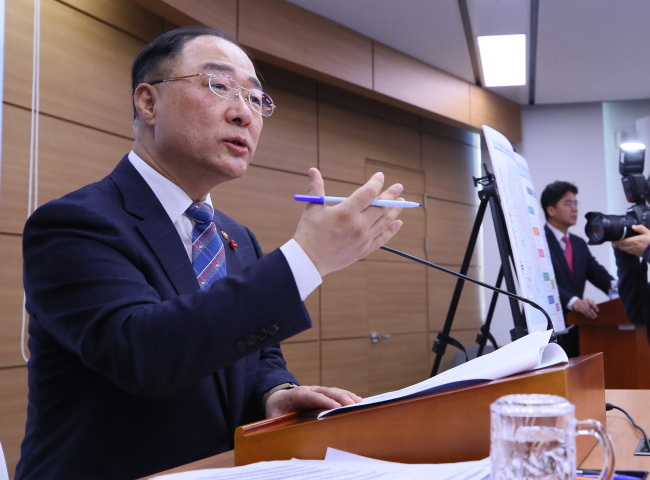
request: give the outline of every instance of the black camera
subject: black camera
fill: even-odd
[[[619,171],[622,176],[622,182],[627,201],[634,204],[629,208],[625,215],[608,215],[597,212],[588,212],[585,216],[587,220],[585,231],[591,245],[597,245],[609,241],[617,241],[637,234],[630,226],[642,224],[650,229],[650,207],[646,204],[650,194],[649,180],[643,176],[644,164],[645,146],[639,143],[626,143],[621,145],[619,161]]]

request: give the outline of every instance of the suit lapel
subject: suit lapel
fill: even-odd
[[[565,253],[554,234],[546,225],[545,229],[547,237],[547,241],[549,245],[549,249],[553,259],[556,259],[553,263],[561,268],[563,277],[564,277],[575,287],[575,280],[574,276],[569,268]],[[575,267],[575,250],[574,252],[574,269]],[[559,272],[555,272],[557,277]],[[573,248],[573,241],[572,246]]]
[[[162,266],[169,280],[179,294],[188,294],[199,288],[196,278],[184,247],[176,229],[151,189],[125,156],[112,173],[111,177],[123,195],[125,210],[133,216],[140,220],[136,225],[143,237]]]
[[[186,294],[191,293],[199,288],[197,280],[186,252],[175,228],[169,220],[167,222],[172,228],[162,224],[157,219],[149,218],[143,220],[138,226],[143,236],[160,262],[169,279],[179,294]]]
[[[251,238],[250,232],[244,227],[220,211],[215,207],[214,221],[220,235],[224,238],[228,275],[241,273],[246,266],[254,262],[258,259],[258,255],[255,244]],[[235,247],[230,245],[231,240],[238,246]]]
[[[111,177],[123,195],[125,210],[140,220],[137,224],[138,229],[160,263],[168,278],[179,295],[192,293],[200,288],[186,251],[175,227],[155,195],[148,185],[125,156],[112,173]],[[220,369],[213,376],[222,404],[226,421],[231,424],[229,412],[228,390],[226,376],[224,370]]]

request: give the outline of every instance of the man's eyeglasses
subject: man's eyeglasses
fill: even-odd
[[[204,73],[181,76],[167,79],[158,80],[151,82],[146,82],[151,85],[155,85],[160,83],[169,82],[192,77],[208,77],[210,90],[217,95],[225,99],[234,100],[238,100],[242,90],[246,90],[245,97],[253,110],[263,116],[270,117],[273,113],[275,106],[270,96],[260,90],[254,89],[248,89],[239,85],[231,76],[225,73],[218,73],[214,74]]]
[[[562,202],[564,206],[568,207],[569,208],[576,208],[578,207],[578,203],[577,199],[576,201],[567,200]]]

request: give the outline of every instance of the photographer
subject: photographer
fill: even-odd
[[[650,325],[650,305],[646,299],[650,289],[647,277],[647,264],[650,260],[650,230],[646,227],[650,225],[650,181],[644,175],[645,144],[629,142],[620,145],[619,170],[626,199],[633,204],[624,215],[608,215],[598,212],[590,212],[586,213],[587,223],[585,229],[590,245],[598,245],[610,240],[614,248],[619,280],[618,285],[619,296],[629,321],[636,325]],[[650,343],[650,331],[648,337]]]
[[[650,291],[650,286],[647,279],[647,264],[650,260],[650,230],[642,225],[634,225],[630,227],[639,234],[612,243],[618,268],[619,286],[619,294],[626,314],[630,322],[636,325],[650,325],[650,302],[648,298]],[[650,331],[648,331],[648,338],[650,343]]]

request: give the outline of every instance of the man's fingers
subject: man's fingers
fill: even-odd
[[[318,388],[321,392],[333,397],[338,398],[339,396],[343,396],[347,398],[353,399],[358,402],[362,400],[362,397],[350,391],[344,389],[331,387],[327,387],[319,386]]]
[[[376,207],[368,207],[377,210],[377,216],[370,226],[370,231],[373,236],[381,234],[387,228],[391,227],[396,229],[388,238],[392,237],[401,226],[401,221],[398,227],[392,225],[403,209],[400,207],[384,207],[380,209]],[[398,197],[392,198],[397,199]]]
[[[312,195],[325,195],[324,182],[321,174],[319,170],[315,168],[309,168],[309,180],[308,193]]]
[[[342,389],[319,386],[301,386],[293,389],[276,392],[270,397],[276,403],[271,415],[275,415],[295,410],[328,409],[337,408],[341,406],[350,405],[360,402],[363,399],[354,393]]]
[[[593,300],[589,299],[582,299],[577,301],[574,305],[574,309],[583,315],[588,318],[595,319],[599,313],[599,309],[597,305]]]
[[[402,220],[395,220],[385,229],[373,240],[372,245],[373,250],[377,249],[384,245],[386,245],[391,238],[399,231],[403,224]]]
[[[351,194],[348,201],[359,208],[364,208],[370,205],[371,202],[378,198],[380,192],[384,182],[384,174],[381,172],[376,172],[366,183]]]
[[[404,188],[402,184],[393,184],[383,192],[377,198],[381,199],[394,200],[400,199],[399,197],[402,193]]]
[[[636,232],[640,234],[644,234],[650,232],[646,226],[642,224],[638,224],[640,225],[633,225],[632,227]]]
[[[362,398],[352,392],[338,388],[325,387],[321,386],[312,386],[314,387],[309,387],[314,393],[318,393],[331,400],[333,400],[341,405],[349,405],[360,402]]]

